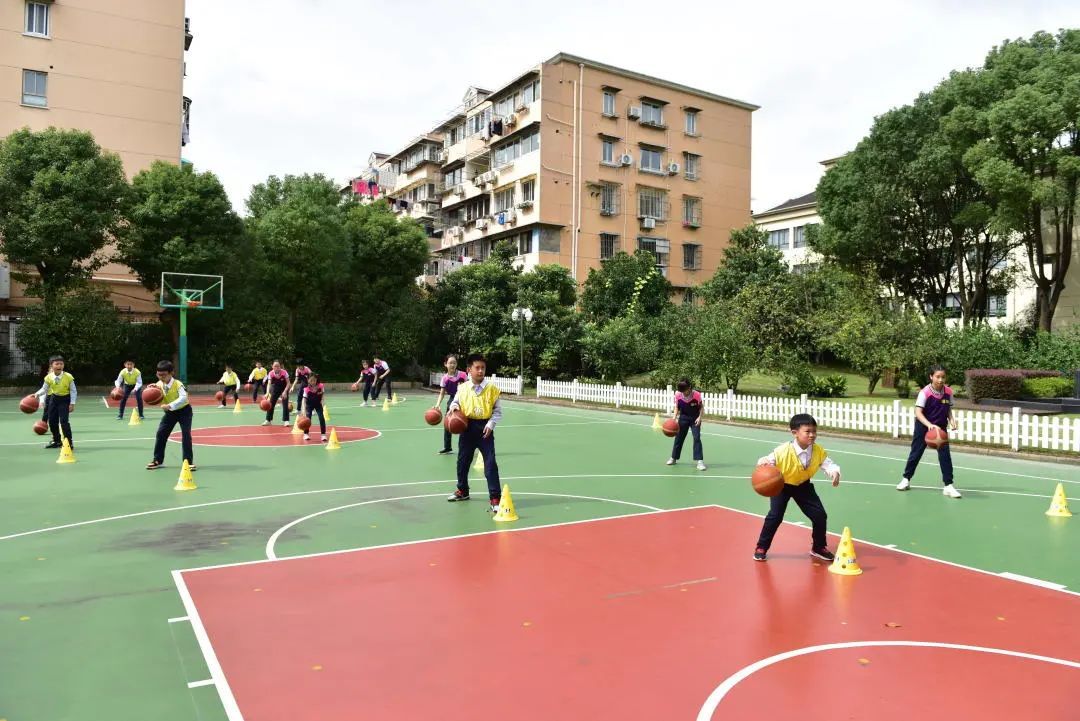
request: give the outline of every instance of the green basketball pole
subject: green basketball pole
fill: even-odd
[[[179,356],[179,377],[182,383],[187,384],[187,307],[186,302],[180,307]]]

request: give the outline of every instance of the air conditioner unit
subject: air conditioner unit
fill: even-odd
[[[667,171],[669,175],[678,175],[680,168],[679,163],[673,162],[667,165]]]
[[[640,106],[629,106],[627,112],[628,118],[633,119],[638,119],[641,117],[642,111]]]
[[[620,165],[623,166],[631,166],[633,163],[633,156],[629,154],[622,154],[619,159]]]
[[[452,194],[460,196],[464,194],[464,190],[462,185],[458,184],[453,187]]]
[[[487,221],[482,219],[477,219],[475,224],[477,229],[482,230],[486,230],[487,226]]]
[[[472,177],[474,178],[472,180],[474,186],[479,187],[485,182],[483,174]]]
[[[511,127],[517,124],[517,117],[515,114],[511,114],[504,117],[504,123],[507,127]]]
[[[446,163],[448,156],[448,151],[444,149],[444,150],[439,151],[438,156],[438,161],[441,163]]]
[[[515,106],[515,112],[526,112],[528,107],[528,106],[523,100],[518,102]]]
[[[656,218],[646,217],[641,220],[641,224],[642,228],[647,229],[655,229],[656,225]]]

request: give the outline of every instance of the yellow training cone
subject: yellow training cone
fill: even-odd
[[[1058,483],[1049,509],[1044,514],[1052,517],[1070,517],[1073,515],[1068,508],[1067,500],[1062,483]]]
[[[177,483],[174,487],[174,491],[185,491],[196,490],[197,486],[194,481],[188,460],[184,459],[180,475]]]
[[[326,446],[326,450],[340,450],[341,446],[338,438],[336,432],[336,428],[331,428],[328,442]]]
[[[59,464],[70,464],[76,462],[70,443],[67,437],[62,437],[62,445],[59,457],[56,462]]]
[[[329,410],[328,405],[324,404],[323,407],[323,412],[324,418],[326,422],[330,422],[331,418]]]
[[[303,435],[304,432],[301,430],[298,424],[301,416],[300,414],[297,414],[295,418],[293,426],[291,430],[291,435]]]
[[[862,569],[858,565],[854,546],[851,537],[851,533],[849,527],[844,527],[839,545],[833,562],[829,568],[829,572],[841,575],[858,575],[862,573]]]
[[[132,409],[131,415],[129,421],[129,426],[136,426],[141,425],[142,421],[140,416],[136,409]]]
[[[652,425],[652,430],[657,431],[662,431],[662,426],[658,412],[654,417]]]
[[[484,471],[484,462],[482,454],[478,450],[474,455],[475,460],[471,468],[476,471]]]
[[[382,408],[383,411],[389,411],[390,409],[390,400],[387,396],[387,398],[384,398],[384,402]]]
[[[392,397],[392,405],[397,405],[401,403],[401,399],[399,398],[398,394],[394,393]]]
[[[241,407],[241,402],[238,396],[235,400],[233,411],[234,414],[239,414],[242,412]]]
[[[497,510],[493,517],[496,522],[507,522],[520,520],[515,510],[509,486],[504,485],[502,489],[502,493],[499,505]]]

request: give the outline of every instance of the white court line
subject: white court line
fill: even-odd
[[[986,647],[949,643],[918,641],[857,641],[826,644],[801,648],[781,653],[758,661],[743,668],[723,681],[707,698],[697,716],[697,721],[712,721],[717,708],[725,696],[740,682],[761,669],[789,659],[818,652],[842,649],[872,647],[920,647],[979,652],[1013,657],[1044,662],[1080,669],[1080,663],[1068,660],[1016,651]]]
[[[216,684],[213,679],[206,679],[204,680],[190,682],[186,685],[190,689]]]
[[[182,622],[188,621],[190,620],[188,616],[179,616],[181,617],[176,617],[168,619],[168,623],[172,624]]]
[[[200,616],[180,571],[173,571],[172,576],[177,589],[191,622],[193,630],[203,655],[213,683],[216,687],[228,721],[243,721],[243,716],[240,711],[209,638]]]
[[[283,526],[275,531],[268,540],[265,547],[265,554],[268,561],[279,560],[274,548],[277,541],[283,533],[305,521],[340,510],[386,502],[412,499],[438,497],[446,497],[442,492],[438,494],[428,494],[369,500],[335,507],[319,511],[297,519]],[[664,510],[654,506],[607,498],[551,493],[540,493],[518,492],[518,496],[550,496],[583,500],[603,501],[608,502],[639,507],[658,512]]]
[[[1041,587],[1060,591],[1066,588],[1065,584],[1060,584],[1009,572],[1002,572],[997,575],[1011,580],[1018,581]]]

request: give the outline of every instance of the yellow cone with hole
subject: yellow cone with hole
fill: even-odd
[[[508,522],[520,520],[515,510],[509,486],[505,484],[502,488],[500,502],[497,510],[493,517],[496,522]]]
[[[329,451],[334,450],[341,450],[341,445],[338,438],[336,432],[336,428],[331,428],[328,442],[325,449]]]
[[[174,487],[174,491],[189,491],[197,489],[188,461],[184,459],[180,475],[177,483]]]
[[[131,415],[129,421],[129,426],[136,426],[141,425],[142,421],[140,416],[136,409],[132,409]]]
[[[829,572],[841,575],[860,575],[862,571],[858,564],[854,546],[852,541],[850,529],[848,527],[844,527],[839,545],[838,545],[834,560],[829,568]]]
[[[233,411],[234,414],[238,414],[242,413],[241,401],[238,396],[235,400]]]
[[[382,410],[385,411],[389,411],[390,409],[390,400],[387,396],[387,398],[384,398],[384,402],[382,406]]]
[[[652,430],[657,431],[662,431],[662,425],[658,412],[654,417],[652,425]]]
[[[474,454],[474,462],[472,466],[472,470],[483,472],[485,467],[484,464],[484,460],[482,455],[478,450]]]
[[[330,412],[328,406],[324,402],[323,409],[323,413],[324,419],[328,424],[331,420]]]
[[[1058,483],[1049,509],[1044,514],[1051,517],[1071,517],[1073,514],[1069,511],[1067,500],[1062,483]]]
[[[56,462],[59,464],[72,464],[76,462],[73,450],[67,437],[62,437],[62,444],[60,454]]]

